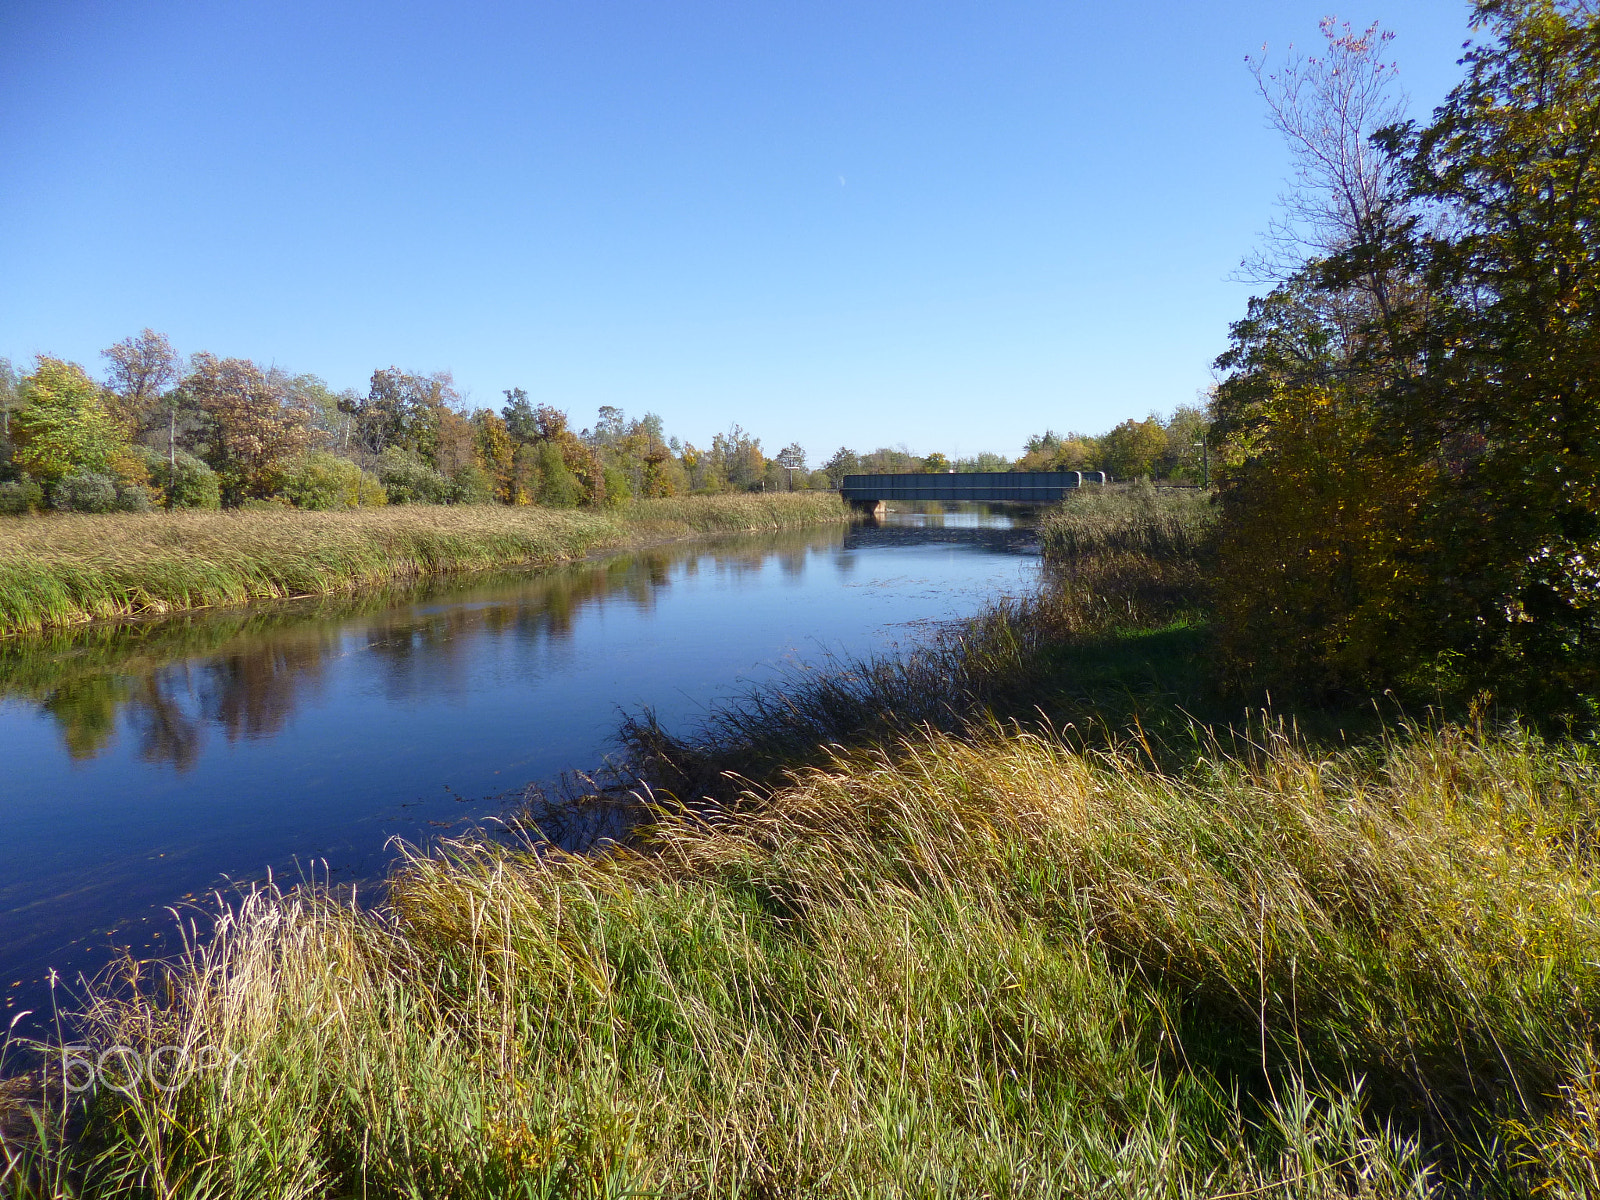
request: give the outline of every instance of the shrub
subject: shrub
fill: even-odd
[[[62,477],[54,486],[51,497],[52,505],[59,510],[92,513],[106,513],[114,510],[117,505],[117,491],[113,477],[97,472],[79,471]]]
[[[582,483],[567,465],[558,446],[549,441],[538,444],[536,455],[538,483],[535,493],[536,502],[547,507],[562,508],[575,508],[584,501],[584,489]]]
[[[615,507],[625,503],[632,497],[632,490],[627,473],[615,466],[606,466],[603,471],[606,507]]]
[[[385,503],[388,497],[376,479],[361,470],[356,463],[324,451],[316,451],[294,461],[284,470],[280,487],[281,494],[298,508],[321,511],[352,508]]]
[[[174,463],[170,464],[166,456],[147,448],[140,449],[152,482],[169,508],[214,510],[221,507],[220,483],[216,474],[208,465],[189,452],[177,451]]]
[[[383,452],[376,473],[390,504],[440,504],[450,501],[452,489],[450,481],[412,454],[392,446]]]
[[[119,511],[137,513],[150,512],[155,506],[149,489],[140,484],[131,484],[118,488],[115,507]]]
[[[468,504],[489,504],[495,501],[493,482],[485,471],[475,464],[469,464],[458,470],[451,480],[449,499],[451,503]]]
[[[30,478],[25,477],[18,480],[0,483],[0,514],[9,515],[23,515],[43,506],[43,491],[39,484]]]

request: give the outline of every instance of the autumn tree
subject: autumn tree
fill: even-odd
[[[108,406],[130,441],[137,438],[148,424],[162,417],[167,417],[169,463],[175,458],[180,397],[174,393],[174,387],[181,377],[184,364],[165,335],[146,327],[139,335],[125,339],[100,353],[107,362]]]
[[[516,446],[502,417],[486,408],[475,411],[471,419],[474,435],[473,449],[475,462],[490,480],[495,498],[503,504],[527,503],[528,497],[519,496],[515,468]]]
[[[603,466],[595,450],[571,431],[566,413],[549,405],[533,405],[522,388],[506,390],[507,403],[500,414],[515,445],[514,464],[518,490],[536,502],[554,507],[595,506],[605,504],[606,492]]]
[[[217,473],[225,503],[235,506],[247,498],[270,496],[276,484],[277,467],[286,459],[306,449],[313,441],[310,406],[287,386],[288,380],[278,372],[265,372],[248,359],[224,358],[202,352],[191,358],[190,371],[182,386],[208,418],[202,456]]]
[[[1226,463],[1221,587],[1224,642],[1238,663],[1270,682],[1354,689],[1390,686],[1465,696],[1485,688],[1540,713],[1595,718],[1600,675],[1600,396],[1593,367],[1600,352],[1600,7],[1591,0],[1478,0],[1464,79],[1424,127],[1405,123],[1382,130],[1326,118],[1324,126],[1386,158],[1343,157],[1344,164],[1370,164],[1366,208],[1353,204],[1350,187],[1327,189],[1329,212],[1367,215],[1314,251],[1299,274],[1255,301],[1234,334],[1216,404]],[[1341,96],[1378,69],[1372,37],[1349,42]]]

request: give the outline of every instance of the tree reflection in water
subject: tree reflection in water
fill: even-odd
[[[493,575],[336,597],[99,625],[34,637],[0,640],[0,696],[31,702],[53,717],[70,757],[81,761],[106,753],[121,732],[133,739],[139,759],[185,771],[197,764],[209,731],[220,731],[228,741],[271,738],[282,730],[298,709],[322,694],[330,663],[343,654],[366,652],[382,663],[382,686],[389,699],[406,699],[463,685],[466,654],[475,642],[511,638],[555,649],[571,636],[576,617],[587,607],[618,601],[648,611],[675,576],[710,569],[736,578],[755,573],[773,558],[787,578],[800,575],[810,552],[843,554],[863,532],[833,526],[738,539],[738,543],[667,547],[525,575]]]

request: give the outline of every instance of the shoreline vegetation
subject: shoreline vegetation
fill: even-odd
[[[0,521],[0,637],[99,620],[338,592],[445,574],[551,565],[593,554],[693,536],[773,530],[850,519],[837,494],[797,492],[652,499],[604,510],[474,505],[415,505],[333,512],[278,510],[183,511],[102,515],[68,514]]]
[[[1244,710],[1212,685],[1205,588],[1212,518],[1203,500],[1136,489],[1073,501],[1045,518],[1040,539],[1054,559],[1037,593],[997,604],[902,658],[831,665],[743,698],[687,736],[634,720],[622,737],[649,820],[621,845],[580,855],[552,850],[532,824],[402,851],[380,905],[361,909],[320,888],[257,889],[191,926],[187,952],[167,973],[94,993],[79,1025],[80,1057],[127,1046],[171,1075],[85,1089],[71,1105],[36,1106],[7,1154],[19,1195],[863,1195],[1428,1197],[1593,1195],[1600,1186],[1600,1062],[1592,1019],[1600,996],[1596,762],[1591,750],[1475,709],[1465,719]]]

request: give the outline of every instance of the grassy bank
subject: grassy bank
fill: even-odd
[[[645,850],[599,858],[550,857],[474,842],[412,857],[395,872],[387,911],[366,914],[311,894],[258,893],[193,951],[170,999],[99,1007],[90,1022],[95,1045],[217,1047],[203,1061],[232,1064],[94,1093],[75,1161],[95,1195],[426,1196],[709,1194],[1206,1196],[1275,1188],[1300,1197],[1471,1194],[1468,1180],[1504,1194],[1583,1195],[1596,1178],[1594,1013],[1600,987],[1600,923],[1593,906],[1595,762],[1515,734],[1406,729],[1385,743],[1329,756],[1264,726],[1235,754],[1204,745],[1182,772],[1155,770],[1139,743],[1089,752],[998,728],[982,738],[932,734],[841,757],[749,798],[737,822],[666,822]]]
[[[679,498],[638,502],[621,509],[602,512],[532,508],[410,506],[336,513],[242,511],[222,513],[186,512],[98,516],[66,515],[0,521],[0,635],[105,618],[302,595],[319,595],[435,574],[551,564],[603,550],[691,535],[768,530],[846,518],[845,509],[831,492]]]
[[[659,819],[634,846],[591,857],[478,838],[405,855],[378,910],[357,909],[316,890],[256,892],[196,939],[174,975],[133,1000],[99,999],[83,1024],[94,1057],[118,1046],[169,1050],[131,1084],[111,1057],[111,1078],[12,1141],[13,1177],[35,1191],[107,1196],[442,1196],[667,1195],[1308,1197],[1591,1196],[1600,1190],[1599,764],[1590,745],[1543,741],[1514,725],[1393,723],[1372,736],[1308,739],[1283,718],[1227,713],[1207,691],[1199,542],[1189,550],[1123,546],[1065,561],[1037,596],[999,605],[908,657],[808,673],[720,712],[692,737],[635,724],[627,736],[638,769],[657,789]]]

